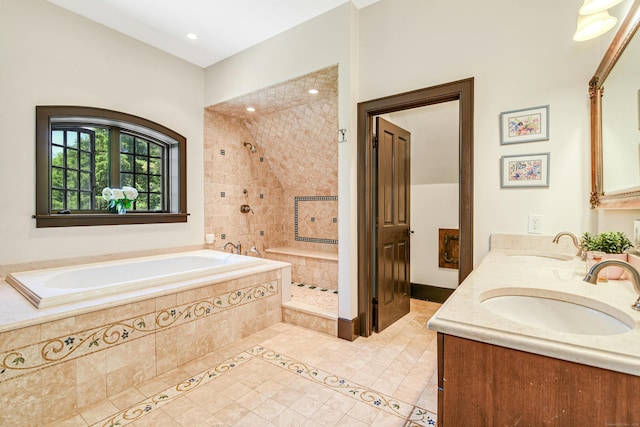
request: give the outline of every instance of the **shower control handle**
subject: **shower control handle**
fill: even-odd
[[[240,207],[240,212],[243,213],[247,213],[251,212],[253,215],[254,213],[250,206],[246,204],[242,204]]]

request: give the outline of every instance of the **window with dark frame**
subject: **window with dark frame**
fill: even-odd
[[[165,171],[166,146],[158,141],[130,134],[122,133],[120,137],[120,185],[137,188],[139,196],[134,205],[134,210],[162,211],[166,209],[167,204],[164,199],[164,189],[165,185],[164,180],[166,176]]]
[[[88,107],[56,106],[37,106],[36,111],[36,215],[37,227],[47,227],[143,223],[186,222],[186,139],[168,128],[139,117],[109,110]],[[107,208],[109,203],[101,196],[104,187],[119,188],[124,186],[135,187],[138,191],[138,197],[127,215],[111,214]]]
[[[55,212],[87,210],[96,210],[95,204],[96,200],[94,192],[95,184],[95,131],[89,129],[77,128],[53,127],[51,141],[51,210]]]

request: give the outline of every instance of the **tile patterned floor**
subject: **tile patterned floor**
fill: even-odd
[[[412,299],[410,313],[381,333],[350,342],[288,324],[282,323],[273,326],[94,406],[81,410],[80,414],[57,426],[138,426],[187,426],[191,427],[218,426],[285,426],[435,426],[437,405],[436,350],[435,333],[426,329],[426,321],[439,308],[439,304]]]

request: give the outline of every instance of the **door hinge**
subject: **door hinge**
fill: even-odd
[[[379,136],[375,135],[373,137],[372,143],[373,149],[377,149],[378,145],[378,137]]]

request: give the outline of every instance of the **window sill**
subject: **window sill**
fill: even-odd
[[[60,227],[77,226],[93,226],[110,225],[133,224],[172,223],[187,222],[188,213],[128,213],[124,215],[105,213],[103,214],[61,214],[39,215],[32,215],[36,220],[36,228]]]

